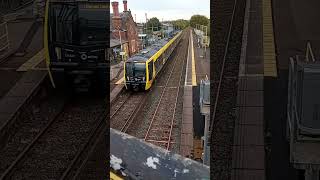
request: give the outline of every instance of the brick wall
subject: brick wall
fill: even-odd
[[[139,47],[138,28],[132,17],[131,13],[128,11],[123,13],[128,13],[127,15],[126,22],[124,22],[124,27],[122,27],[123,30],[127,30],[123,32],[123,31],[120,32],[122,41],[123,40],[125,40],[129,42],[129,48],[128,46],[129,52],[129,56],[131,56],[135,54],[140,50]],[[118,27],[123,23],[121,22],[123,19],[115,17],[113,17],[112,20],[112,25],[116,31],[112,32],[112,36],[118,39],[119,39],[119,32],[117,31]]]

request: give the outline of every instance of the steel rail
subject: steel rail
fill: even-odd
[[[94,138],[96,139],[93,143],[93,144],[89,150],[88,155],[84,157],[84,159],[81,163],[79,167],[80,168],[77,168],[72,179],[77,179],[79,176],[82,170],[85,166],[89,158],[93,153],[95,148],[97,145],[99,141],[99,138],[95,138],[96,137],[100,137],[104,131],[105,133],[107,129],[108,128],[104,128],[100,133],[96,133],[96,136],[92,135],[86,144],[83,148],[77,155],[77,159],[73,160],[72,165],[73,166],[78,160],[83,152],[90,144],[89,144],[92,139]],[[141,108],[143,103],[140,103],[140,105],[136,108],[133,111],[130,115],[128,119],[125,123],[123,127],[121,129],[122,132],[126,132],[127,130],[130,126],[136,114]],[[129,99],[132,95],[132,92],[115,111],[111,116],[110,119],[112,119],[119,111],[123,106]],[[62,178],[60,178],[61,180],[69,178],[67,178],[71,171],[73,167],[70,167],[64,174]],[[147,96],[146,95],[143,99],[143,102],[144,102]]]
[[[64,172],[60,180],[68,179],[69,174],[71,173],[74,167],[76,162],[80,159],[81,156],[89,146],[91,141],[92,142],[95,142],[92,144],[97,144],[97,141],[99,141],[99,138],[94,138],[100,136],[100,132],[104,132],[107,130],[107,126],[106,125],[103,127],[103,126],[108,115],[107,108],[105,107],[106,110],[103,112],[101,114],[99,121],[91,132],[88,139],[87,139],[86,143],[82,146],[81,150],[79,150],[71,162],[68,167]],[[88,151],[90,152],[93,148],[92,148]],[[96,139],[93,141],[92,140],[92,139]],[[99,133],[100,128],[101,130]],[[79,170],[80,168],[76,169]],[[103,128],[101,129],[102,126]],[[87,155],[86,157],[88,157]],[[84,164],[83,162],[82,164]]]
[[[9,175],[17,165],[24,157],[27,153],[36,143],[40,138],[49,128],[58,118],[64,111],[62,107],[62,110],[53,118],[52,119],[33,140],[29,145],[25,148],[24,149],[15,160],[6,170],[1,176],[0,178],[1,180],[4,179],[9,176]],[[65,107],[67,103],[65,103],[64,107]]]
[[[143,97],[141,102],[138,106],[138,107],[134,109],[128,118],[123,126],[120,131],[126,133],[133,121],[136,115],[140,110],[144,104],[148,96],[149,95]]]
[[[132,94],[131,92],[127,98],[126,96],[126,98],[123,102],[122,104],[121,102],[121,104],[110,117],[110,120],[114,117],[123,106],[125,104]]]
[[[183,74],[183,70],[182,68],[180,75],[179,83],[177,89],[178,87],[177,92],[175,102],[173,115],[171,121],[169,136],[166,149],[169,150],[171,142],[171,139],[173,127],[175,115],[177,106],[178,98],[180,90],[180,86]],[[185,65],[185,60],[184,62],[182,67],[186,66]],[[190,42],[189,40],[188,47]]]
[[[155,120],[155,115],[156,115],[160,106],[162,99],[167,87],[171,77],[175,68],[175,66],[177,62],[178,61],[175,61],[172,69],[170,72],[169,76],[167,80],[164,88],[161,93],[159,102],[157,104],[155,111],[153,115],[147,131],[144,138],[144,142],[145,140],[146,142],[149,135],[149,133],[153,124],[154,118]]]
[[[107,131],[107,127],[106,125],[103,129],[99,128],[102,127],[104,122],[107,117],[109,113],[102,113],[102,117],[95,127],[93,131],[91,133],[87,141],[77,153],[68,167],[64,172],[60,179],[60,180],[69,179],[71,175],[70,174],[74,168],[75,165],[79,160],[83,154],[88,148],[92,143],[91,149],[90,147],[87,154],[87,156],[85,156],[79,167],[75,170],[74,177],[73,175],[72,179],[76,179],[79,175],[86,164],[90,156],[93,152],[95,148],[98,143],[99,139],[98,137],[100,137],[102,133]],[[132,94],[131,92],[120,105],[113,113],[110,117],[110,119],[112,119],[126,103]],[[91,140],[96,139],[93,141]]]
[[[74,180],[78,179],[79,176],[82,170],[86,164],[89,158],[93,153],[99,141],[100,137],[104,131],[100,131],[102,132],[96,137],[98,137],[97,139],[91,147],[91,148],[88,153],[88,156],[86,156],[79,167],[76,171],[74,176],[73,177]],[[107,131],[107,128],[106,129]]]
[[[168,87],[168,84],[170,80],[176,65],[177,60],[176,60],[171,71],[169,76],[167,80],[163,90],[161,94],[160,99],[158,103],[155,111],[153,115],[147,131],[145,136],[144,140],[148,142],[149,141],[148,138],[149,137],[151,128],[154,122],[155,117],[158,112],[162,99],[163,101],[163,96],[165,92]],[[173,125],[173,124],[171,121],[169,133],[169,138],[171,138],[172,131]],[[171,143],[173,143],[168,140],[163,142],[166,144],[167,144],[167,149],[168,149]],[[179,85],[180,87],[181,79],[181,75],[179,81]],[[174,114],[175,114],[176,105],[175,103]],[[176,58],[178,59],[181,58],[180,55]],[[174,117],[173,115],[172,121],[173,121]],[[161,141],[153,141],[155,142],[159,142]],[[151,143],[153,140],[150,140]]]

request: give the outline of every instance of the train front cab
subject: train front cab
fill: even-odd
[[[50,1],[46,1],[44,32],[44,44],[47,67],[51,81],[54,87],[59,87],[59,85],[73,86],[78,89],[85,88],[85,89],[89,88],[99,90],[103,93],[107,92],[108,77],[107,56],[107,52],[106,48],[107,38],[106,34],[107,20],[105,19],[107,11],[105,7],[107,7],[108,3],[107,1],[96,2],[102,8],[98,9],[92,9],[88,8],[91,2],[79,2],[77,1],[65,3],[61,1]]]
[[[125,62],[124,65],[124,70],[125,68],[124,75],[124,81],[126,88],[127,89],[136,91],[145,90],[149,90],[152,85],[154,77],[154,69],[153,62],[150,58],[150,60],[142,62]]]

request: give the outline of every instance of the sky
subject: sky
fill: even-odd
[[[190,20],[191,16],[197,14],[203,15],[209,18],[210,16],[210,0],[127,0],[128,9],[130,9],[134,19],[136,14],[136,23],[145,22],[145,13],[147,13],[148,20],[153,17],[157,17],[160,21],[181,19]],[[119,11],[122,12],[123,10],[123,4],[122,0],[110,0],[119,2]],[[110,5],[111,9],[111,13],[113,13],[111,3]]]

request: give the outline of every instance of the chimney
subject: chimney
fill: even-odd
[[[127,0],[123,0],[124,7],[124,11],[127,11]]]
[[[114,1],[113,0],[112,5],[113,9],[114,17],[119,17],[119,11],[118,6],[118,2]]]

